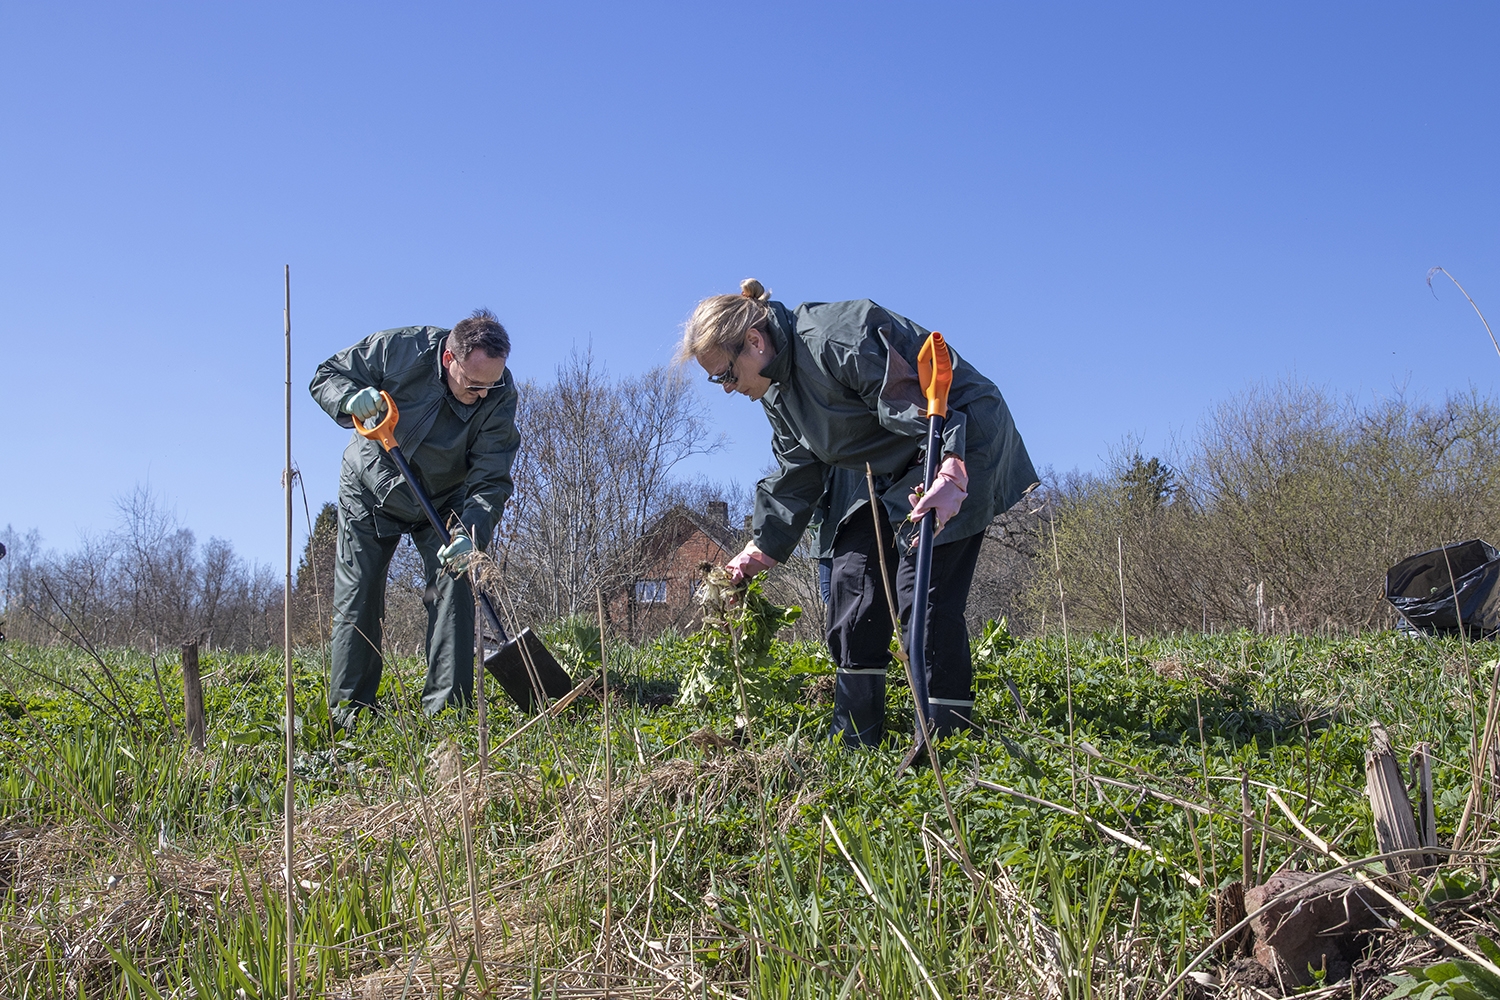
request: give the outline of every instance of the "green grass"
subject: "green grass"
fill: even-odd
[[[774,644],[746,745],[731,742],[739,700],[731,690],[699,707],[648,708],[630,698],[668,690],[705,654],[687,637],[608,650],[615,687],[607,799],[601,703],[586,699],[493,753],[480,784],[475,715],[420,716],[421,662],[401,659],[388,666],[381,717],[335,740],[323,709],[321,650],[298,655],[298,956],[300,995],[368,997],[599,994],[609,982],[643,996],[873,997],[1154,995],[1213,935],[1209,891],[1241,877],[1241,774],[1253,781],[1252,869],[1267,872],[1292,857],[1320,864],[1274,807],[1260,830],[1268,785],[1348,858],[1376,853],[1362,776],[1369,721],[1379,718],[1399,745],[1433,744],[1440,831],[1450,837],[1467,793],[1474,685],[1487,682],[1492,649],[1379,634],[1340,639],[1233,634],[1132,639],[1126,659],[1117,637],[1025,640],[994,629],[976,644],[980,729],[944,746],[945,774],[973,871],[967,873],[931,771],[894,775],[905,744],[849,753],[827,743],[828,708],[803,694],[830,666],[820,648]],[[166,710],[148,656],[122,649],[104,652],[120,691],[80,652],[0,645],[0,995],[19,997],[280,997],[285,960],[280,843],[283,765],[280,655],[202,655],[210,738],[205,752],[184,751],[177,665],[159,664]],[[553,631],[554,647],[589,657],[588,631],[573,623]],[[527,721],[506,704],[491,705],[492,745]],[[893,685],[889,731],[909,732],[910,704]],[[1140,851],[1100,833],[1100,823],[1145,843]],[[1077,815],[976,784],[999,784]],[[1209,808],[1204,816],[1144,790]]]

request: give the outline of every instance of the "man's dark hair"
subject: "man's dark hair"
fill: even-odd
[[[478,348],[494,358],[508,358],[510,351],[510,341],[507,331],[491,311],[485,308],[475,309],[471,316],[457,323],[451,331],[447,341],[447,347],[460,362],[464,361],[474,349]]]

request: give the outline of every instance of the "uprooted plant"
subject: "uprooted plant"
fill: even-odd
[[[710,704],[725,693],[733,693],[740,711],[735,728],[744,729],[768,700],[785,693],[773,667],[772,642],[778,632],[794,623],[801,616],[802,608],[775,605],[764,596],[760,578],[737,583],[721,568],[706,563],[698,600],[703,609],[703,626],[691,640],[694,654],[681,688],[680,699],[684,705],[702,706]]]

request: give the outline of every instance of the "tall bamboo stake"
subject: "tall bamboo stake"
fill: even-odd
[[[1066,614],[1065,594],[1061,570],[1059,549],[1056,536],[1055,517],[1055,507],[1050,507],[1051,501],[1050,496],[1047,502],[1049,506],[1048,522],[1051,533],[1051,539],[1054,558],[1054,569],[1059,596],[1060,611],[1064,637],[1065,665],[1065,679],[1067,691],[1066,709],[1067,713],[1069,761],[1070,765],[1070,795],[1074,806],[1078,806],[1076,777],[1077,767],[1075,748],[1074,713],[1073,707],[1071,659],[1069,629]]]
[[[286,1000],[296,1000],[296,903],[293,865],[294,855],[295,788],[294,777],[295,733],[295,696],[293,676],[291,621],[293,550],[292,434],[291,427],[292,381],[289,265],[284,265],[284,329],[286,374],[285,385],[285,465],[284,474],[286,565],[283,614],[284,622],[285,774],[284,805],[284,838],[286,953]]]
[[[479,582],[472,572],[470,578],[475,623],[474,642],[474,682],[477,699],[477,715],[479,770],[479,786],[482,796],[486,783],[489,753],[486,677],[487,671],[484,663],[483,620],[479,605]]]
[[[1127,636],[1125,588],[1123,576],[1123,536],[1117,536],[1118,568],[1121,608],[1121,629],[1123,658],[1128,661],[1128,641]]]
[[[605,608],[601,589],[596,589],[601,664],[604,759],[605,835],[605,905],[603,919],[604,956],[606,996],[612,988],[612,945],[611,938],[612,912],[612,839],[613,825],[612,802],[612,757],[609,683],[605,640]],[[647,921],[651,917],[648,908]]]

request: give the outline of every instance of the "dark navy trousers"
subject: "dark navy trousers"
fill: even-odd
[[[851,746],[880,744],[884,734],[887,669],[891,661],[892,622],[881,575],[880,550],[884,547],[886,565],[895,572],[894,588],[904,640],[909,635],[915,584],[915,545],[896,544],[890,524],[881,517],[879,535],[868,508],[858,511],[839,527],[832,554],[829,578],[827,641],[837,669],[832,736]],[[964,613],[982,541],[983,533],[934,546],[926,636],[929,700],[935,734],[940,737],[969,726],[973,707],[971,650]]]

